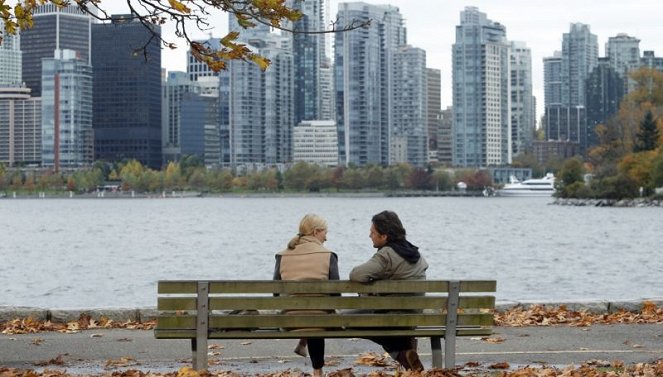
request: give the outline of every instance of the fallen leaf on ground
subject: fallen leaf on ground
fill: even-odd
[[[391,364],[391,359],[389,359],[385,356],[381,356],[371,352],[367,352],[369,353],[364,353],[359,356],[354,362],[356,364],[370,366],[386,366]]]
[[[243,346],[252,344],[252,342],[241,342],[240,345],[244,345]]]
[[[504,338],[498,337],[483,337],[482,340],[487,343],[496,344],[502,343],[506,340]]]
[[[208,349],[224,349],[225,347],[224,345],[214,344],[210,344],[212,345],[208,345]]]
[[[95,334],[91,334],[90,337],[93,338],[99,338],[104,336],[103,334],[97,333],[93,333]]]
[[[45,342],[44,341],[42,338],[36,338],[32,340],[31,344],[39,346],[40,345]]]
[[[338,370],[326,374],[327,377],[354,377],[355,375],[353,372],[352,368],[346,368]]]
[[[65,363],[63,356],[67,354],[61,354],[56,357],[47,361],[39,361],[34,363],[34,365],[38,366],[57,365],[64,365]]]
[[[137,363],[135,359],[131,357],[127,356],[126,356],[116,360],[112,359],[107,360],[104,366],[105,369],[112,369],[120,367],[125,367],[131,365],[137,365]]]
[[[509,369],[510,367],[509,363],[505,362],[499,362],[501,363],[496,363],[489,366],[490,369]]]

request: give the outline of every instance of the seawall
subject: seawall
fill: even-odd
[[[147,321],[156,319],[157,311],[155,307],[135,308],[115,308],[65,309],[52,309],[28,307],[0,306],[0,323],[18,318],[24,318],[31,317],[37,320],[59,322],[67,322],[77,320],[83,313],[96,320],[102,317],[118,322],[137,321],[135,322]],[[564,305],[568,310],[579,311],[585,311],[596,314],[605,313],[612,313],[624,310],[631,312],[639,312],[645,301],[652,302],[658,307],[663,307],[663,297],[658,298],[626,300],[614,300],[554,301],[497,301],[495,310],[502,312],[519,307],[527,308],[537,305],[542,305],[553,308]]]

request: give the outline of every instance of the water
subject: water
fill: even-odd
[[[329,228],[327,247],[338,252],[341,278],[347,278],[351,267],[368,259],[374,253],[369,238],[370,216],[388,208],[398,212],[412,242],[418,245],[430,264],[429,279],[497,279],[498,285],[497,300],[539,300],[632,299],[663,296],[663,259],[660,255],[661,208],[613,208],[550,206],[551,198],[328,198],[324,197],[262,198],[240,198],[142,199],[92,199],[0,200],[0,305],[58,308],[128,307],[155,306],[157,279],[271,279],[275,252],[281,250],[296,232],[299,220],[305,213],[314,212],[328,218]]]

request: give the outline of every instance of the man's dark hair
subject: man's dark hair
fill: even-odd
[[[392,211],[382,211],[372,217],[372,222],[375,228],[380,234],[387,235],[387,240],[391,242],[405,240],[406,236],[406,232],[397,214]]]

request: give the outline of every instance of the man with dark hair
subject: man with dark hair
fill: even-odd
[[[350,274],[350,281],[369,282],[376,280],[425,280],[428,264],[418,251],[418,247],[406,240],[406,232],[397,214],[392,211],[383,211],[373,216],[369,235],[377,252],[366,262],[354,268]],[[382,346],[386,351],[406,369],[419,371],[424,370],[416,350],[416,339],[412,337],[380,337],[371,339]]]

